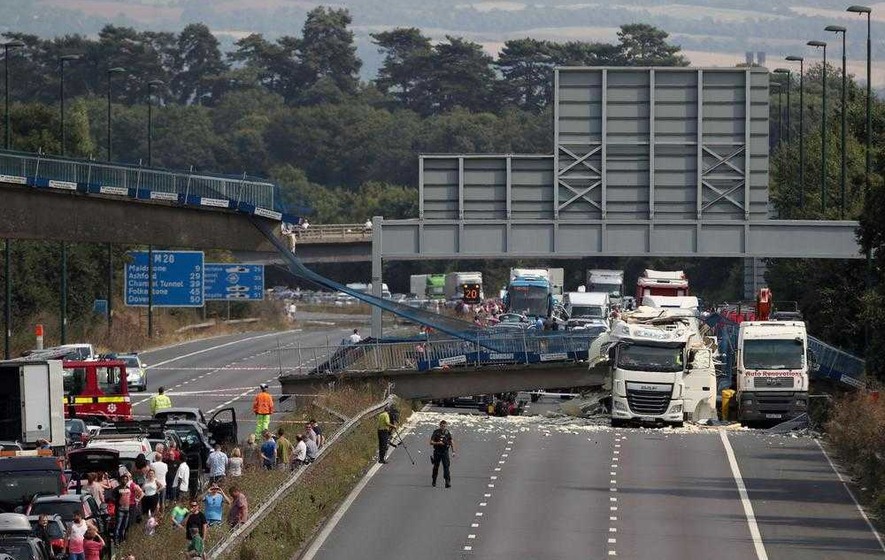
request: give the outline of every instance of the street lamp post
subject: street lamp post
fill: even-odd
[[[61,144],[61,152],[62,156],[66,156],[66,139],[65,116],[65,76],[64,71],[66,62],[74,61],[79,59],[81,55],[73,54],[59,56],[60,86],[60,122]]]
[[[826,172],[827,150],[827,133],[826,129],[827,119],[827,64],[826,53],[827,43],[822,41],[808,41],[806,45],[818,48],[822,48],[823,54],[822,77],[822,114],[821,135],[822,139],[821,144],[821,213],[824,214],[826,210]]]
[[[867,19],[866,66],[866,130],[865,163],[864,206],[868,203],[870,187],[872,125],[871,114],[871,8],[864,6],[854,5],[847,8],[847,12],[865,14]],[[873,284],[873,269],[871,252],[868,248],[865,255],[866,261],[866,286],[869,290]],[[869,357],[869,351],[871,339],[872,327],[869,319],[867,319],[864,326],[865,336],[865,356]]]
[[[115,67],[107,69],[107,161],[112,162],[112,122],[112,111],[111,98],[112,90],[111,85],[112,79],[112,75],[125,72],[125,69],[121,67]]]
[[[153,102],[152,87],[160,87],[166,84],[161,80],[155,79],[147,83],[148,89],[148,157],[147,159],[148,167],[152,167],[152,147],[153,125],[152,112]]]
[[[826,31],[842,34],[842,69],[841,92],[841,159],[840,182],[840,219],[845,220],[846,195],[847,157],[846,134],[847,110],[846,96],[847,80],[846,55],[846,28],[842,26],[830,25],[825,28]]]
[[[9,103],[10,105],[9,82],[9,53],[10,49],[24,47],[24,43],[20,41],[15,40],[3,43],[4,51],[4,66],[5,84],[4,88],[5,94],[5,149],[10,149],[11,145],[11,135],[10,114]]]
[[[786,140],[789,144],[791,140],[791,84],[792,86],[791,77],[792,72],[790,69],[782,68],[775,68],[774,73],[783,75],[785,73],[787,78],[786,85],[787,111],[786,114]]]
[[[12,295],[11,260],[11,242],[7,237],[4,244],[5,251],[4,258],[5,299],[4,314],[4,355],[7,360],[11,358],[11,317]],[[24,47],[24,42],[14,40],[3,43],[4,51],[4,82],[5,106],[4,125],[5,149],[10,149],[11,145],[10,105],[9,84],[9,49]]]
[[[799,139],[799,201],[800,209],[804,209],[804,189],[804,181],[805,149],[804,142],[804,57],[796,56],[791,55],[784,58],[788,61],[794,62],[798,61],[800,64],[800,82],[799,86],[800,102],[799,131],[798,129]]]

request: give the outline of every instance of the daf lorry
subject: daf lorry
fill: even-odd
[[[690,310],[641,307],[635,311],[622,314],[612,328],[608,353],[611,374],[612,408],[611,422],[614,427],[633,422],[681,426],[685,420],[698,420],[715,417],[716,392],[717,388],[714,357],[717,347],[714,337],[706,337],[701,333],[698,318]]]
[[[623,296],[625,295],[624,276],[624,272],[619,270],[593,269],[587,271],[587,292],[604,292],[608,294],[612,305],[621,305]]]
[[[690,295],[689,290],[689,283],[687,278],[683,271],[658,271],[646,269],[637,281],[636,290],[636,302],[640,305],[645,296],[661,296],[682,297]]]
[[[483,301],[483,281],[481,272],[452,272],[445,275],[444,293],[446,301],[457,300],[461,300],[465,303],[470,304],[477,304]]]
[[[733,400],[737,407],[737,419],[743,423],[778,422],[793,418],[807,411],[809,383],[809,373],[813,361],[809,350],[805,323],[800,321],[745,321],[740,324],[736,357],[736,393]]]

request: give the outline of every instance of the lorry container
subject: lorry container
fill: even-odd
[[[431,274],[428,279],[427,290],[427,298],[433,300],[445,300],[445,274]]]
[[[427,299],[428,283],[430,275],[426,274],[410,275],[410,295],[412,295],[419,299]]]
[[[461,300],[465,303],[472,304],[479,304],[483,299],[483,281],[481,272],[452,272],[445,275],[445,280],[444,291],[446,300]]]
[[[62,360],[39,360],[29,361],[24,359],[0,362],[0,440],[17,441],[26,447],[35,447],[40,439],[48,441],[52,447],[65,448],[64,389],[64,375]]]

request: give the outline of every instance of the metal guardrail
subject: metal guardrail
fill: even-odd
[[[458,339],[425,339],[419,338],[403,342],[386,342],[366,341],[356,344],[342,344],[327,360],[311,370],[309,374],[335,374],[404,370],[420,371],[457,366],[482,366],[527,363],[575,362],[587,360],[590,345],[596,337],[572,333],[551,333],[543,335],[528,334],[524,331],[516,335],[481,337],[474,342]],[[311,348],[297,349],[301,357],[322,351],[328,352],[328,347],[315,349]]]
[[[355,242],[362,241],[371,242],[372,238],[372,228],[368,228],[363,224],[326,224],[316,225],[310,224],[307,228],[297,227],[292,230],[292,234],[295,236],[297,243],[309,243],[340,242],[344,241]]]
[[[0,150],[0,181],[36,186],[103,194],[121,195],[139,198],[188,202],[203,199],[232,202],[236,210],[242,204],[269,210],[276,210],[280,201],[277,186],[272,183],[246,177],[238,178],[199,173],[178,172],[132,165],[105,163],[93,161]]]
[[[378,413],[385,407],[393,402],[393,395],[384,400],[365,409],[349,420],[330,437],[319,451],[317,457],[314,462],[297,470],[264,502],[249,517],[243,524],[237,526],[226,538],[215,545],[207,554],[208,560],[216,560],[231,550],[234,545],[247,537],[266,516],[270,513],[280,500],[286,497],[303,475],[314,468],[327,453],[330,447],[358,426],[361,421],[370,415]]]

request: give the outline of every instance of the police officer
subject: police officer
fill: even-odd
[[[378,417],[378,432],[379,458],[379,463],[386,464],[386,455],[390,441],[391,431],[395,428],[395,424],[391,421],[390,410],[390,406],[387,406]]]
[[[452,435],[448,429],[446,420],[441,420],[438,428],[433,432],[430,439],[430,443],[433,449],[432,463],[433,467],[432,474],[432,486],[436,486],[436,483],[438,475],[439,465],[443,464],[443,474],[446,488],[451,488],[450,462],[449,448],[455,456],[455,447]]]

